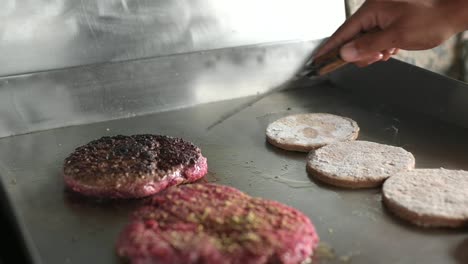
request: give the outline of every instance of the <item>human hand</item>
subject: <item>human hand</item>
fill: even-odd
[[[418,50],[429,49],[437,46],[455,34],[468,28],[468,1],[464,0],[367,0],[361,8],[344,23],[317,52],[315,58],[341,46],[340,53],[343,60],[354,63],[360,66],[365,66],[381,60],[386,61],[400,49],[411,50]],[[373,31],[368,33],[365,31]],[[357,37],[360,33],[364,33]]]

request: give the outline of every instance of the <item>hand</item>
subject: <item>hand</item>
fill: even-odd
[[[344,23],[317,52],[316,57],[343,45],[340,50],[340,55],[345,61],[352,62],[360,66],[365,66],[381,60],[386,61],[400,49],[411,50],[421,50],[436,47],[455,34],[468,28],[468,0],[368,0],[363,4],[361,8]],[[363,34],[356,38],[359,33]],[[371,30],[371,33],[364,33]]]

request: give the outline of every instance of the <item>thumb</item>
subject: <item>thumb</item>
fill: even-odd
[[[397,43],[396,34],[390,29],[368,33],[364,34],[360,37],[344,45],[340,50],[340,54],[343,60],[350,62],[362,61],[371,56],[384,50],[390,49],[396,47]]]

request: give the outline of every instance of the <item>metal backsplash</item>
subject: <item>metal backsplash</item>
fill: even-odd
[[[317,45],[318,41],[257,46],[243,47],[154,58],[150,59],[92,65],[38,73],[18,75],[0,79],[0,137],[20,134],[54,128],[102,121],[139,115],[186,107],[198,104],[260,94],[280,85],[290,78]]]
[[[343,0],[316,1],[306,0],[273,1],[261,0],[98,0],[0,0],[2,4],[0,11],[0,77],[0,105],[0,137],[8,136],[61,127],[128,117],[186,107],[198,104],[259,94],[278,86],[287,81],[324,38],[330,35],[345,18]]]
[[[344,0],[329,0],[325,1],[309,0],[117,0],[0,0],[0,76],[62,68],[111,61],[120,61],[172,54],[290,40],[313,40],[325,38],[331,34],[345,18]]]

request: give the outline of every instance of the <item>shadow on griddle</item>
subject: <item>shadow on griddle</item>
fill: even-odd
[[[142,198],[128,199],[114,199],[98,198],[86,196],[68,189],[69,188],[64,188],[64,199],[67,205],[74,206],[84,206],[92,208],[97,207],[104,209],[130,209],[139,207],[148,203],[152,196]],[[208,171],[207,175],[198,180],[192,183],[215,183],[220,181],[215,172]]]
[[[208,170],[208,172],[205,176],[198,180],[192,183],[202,183],[200,184],[209,183],[215,183],[219,181],[220,180],[216,173],[212,171]]]
[[[464,264],[468,263],[468,239],[466,239],[462,241],[462,243],[457,246],[454,250],[453,254],[457,264]]]
[[[306,172],[309,179],[318,187],[322,189],[331,190],[329,191],[350,192],[375,192],[380,193],[381,191],[381,186],[372,188],[347,188],[335,186],[321,181],[315,178],[305,169],[305,173]]]
[[[414,225],[407,221],[398,217],[392,212],[383,204],[382,209],[385,216],[393,222],[397,224],[408,231],[421,234],[427,235],[429,236],[440,235],[444,236],[448,234],[460,234],[460,232],[464,232],[468,231],[468,227],[454,228],[444,228],[440,227],[434,228],[433,227],[429,228],[422,227]],[[468,245],[466,245],[464,249],[468,249]],[[460,262],[466,264],[467,262]]]
[[[104,210],[108,209],[109,210],[126,210],[139,207],[143,205],[148,202],[149,198],[133,199],[108,199],[88,197],[65,188],[64,191],[64,200],[67,205],[73,208],[79,207],[98,208]]]
[[[381,193],[381,186],[365,188],[348,188],[335,186],[319,180],[314,177],[310,172],[309,173],[305,167],[305,174],[306,172],[308,178],[318,187],[322,189],[324,189],[332,191],[346,193],[346,192],[350,193],[354,192],[365,193],[372,193],[374,194]]]
[[[278,156],[286,157],[289,158],[300,161],[303,160],[304,162],[307,156],[307,153],[303,152],[293,151],[284,150],[279,148],[272,145],[266,140],[265,141],[265,146],[268,151]]]

